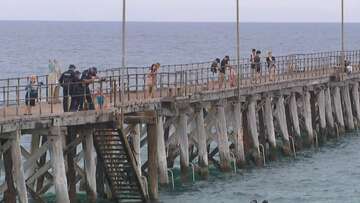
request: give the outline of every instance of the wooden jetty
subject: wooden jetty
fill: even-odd
[[[109,69],[99,73],[103,80],[95,81],[90,86],[92,91],[99,91],[106,96],[106,104],[104,109],[75,112],[62,112],[62,105],[56,101],[64,99],[60,96],[55,99],[54,94],[57,85],[48,83],[48,76],[38,76],[38,97],[31,116],[24,116],[25,109],[24,98],[27,78],[12,78],[0,80],[0,150],[5,166],[5,180],[0,187],[0,191],[6,203],[20,202],[27,203],[30,198],[44,203],[43,195],[48,192],[54,192],[58,203],[76,202],[76,193],[82,188],[87,192],[88,202],[94,202],[98,197],[112,199],[118,202],[141,202],[159,199],[158,187],[170,184],[169,172],[176,164],[175,159],[180,156],[181,181],[186,182],[190,181],[192,166],[204,180],[208,175],[208,164],[214,164],[223,172],[231,172],[234,163],[240,168],[250,165],[262,166],[267,161],[276,160],[279,150],[286,156],[296,155],[296,151],[306,147],[317,147],[329,138],[339,136],[360,126],[360,102],[359,93],[360,71],[360,51],[346,51],[345,58],[353,67],[353,73],[346,73],[340,52],[328,52],[277,57],[275,73],[270,73],[265,62],[256,80],[247,59],[231,62],[237,73],[236,85],[227,81],[221,86],[216,74],[211,73],[210,63],[187,64],[162,67],[157,75],[156,93],[151,99],[147,93],[147,80],[148,68],[127,68],[124,75],[120,69]],[[30,148],[25,146],[24,135],[31,135]],[[142,157],[140,153],[147,153],[147,158]]]

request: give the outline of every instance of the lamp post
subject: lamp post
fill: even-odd
[[[341,64],[343,69],[345,66],[345,51],[344,34],[344,0],[341,0]]]
[[[123,5],[122,28],[122,60],[121,75],[120,80],[121,78],[120,85],[120,92],[121,100],[125,99],[124,98],[125,84],[125,78],[126,60],[126,0],[123,0]]]
[[[237,36],[236,48],[237,50],[237,66],[238,76],[237,81],[238,89],[238,93],[240,96],[239,90],[240,92],[240,77],[242,77],[242,71],[240,69],[240,24],[239,5],[239,0],[236,0],[236,13],[237,33],[236,37]]]

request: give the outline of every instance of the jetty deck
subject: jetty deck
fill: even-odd
[[[217,75],[211,72],[211,63],[204,63],[162,66],[157,76],[156,94],[152,97],[147,93],[148,68],[111,69],[102,71],[98,74],[102,79],[91,84],[92,96],[97,91],[105,95],[105,107],[101,109],[76,112],[63,112],[62,105],[63,96],[55,94],[59,88],[57,84],[50,84],[48,75],[37,76],[38,88],[38,98],[30,116],[25,115],[25,87],[29,78],[12,78],[0,80],[0,151],[5,161],[6,180],[0,188],[6,202],[13,202],[16,197],[22,202],[28,202],[29,197],[43,203],[43,195],[53,188],[56,194],[57,202],[73,202],[78,190],[77,184],[83,183],[91,203],[98,197],[113,198],[120,202],[139,202],[158,199],[158,185],[170,185],[169,172],[175,166],[174,160],[180,155],[181,180],[187,183],[190,179],[190,169],[192,165],[203,179],[208,176],[208,166],[211,162],[222,171],[227,172],[232,170],[231,162],[236,163],[235,169],[252,163],[261,166],[267,161],[276,160],[276,151],[281,150],[285,156],[296,155],[296,151],[306,147],[317,146],[332,137],[339,136],[346,130],[353,130],[360,126],[360,102],[359,93],[360,71],[360,51],[346,51],[343,57],[341,52],[328,52],[277,57],[275,70],[270,71],[265,63],[261,63],[261,70],[256,77],[247,58],[230,63],[237,73],[236,84],[228,79],[221,85]],[[26,149],[20,140],[24,134],[32,134],[31,149]],[[352,73],[346,73],[342,58],[350,62],[353,68]],[[141,149],[147,145],[148,160],[141,160]],[[212,142],[217,143],[215,148],[209,147]],[[219,153],[219,159],[214,157]]]

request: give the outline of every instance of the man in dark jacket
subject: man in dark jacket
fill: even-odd
[[[84,89],[82,81],[80,77],[81,77],[81,73],[78,71],[76,71],[75,74],[75,78],[74,82],[72,86],[71,97],[71,105],[70,110],[73,112],[75,112],[79,110],[80,108],[80,104],[82,103],[84,96]]]
[[[72,83],[74,82],[75,76],[75,72],[76,66],[74,65],[70,65],[68,70],[64,72],[61,76],[59,80],[59,83],[63,89],[63,108],[64,112],[68,112],[69,110],[69,105],[70,97],[72,93]]]
[[[83,81],[85,90],[84,89],[85,95],[81,102],[80,103],[80,110],[85,110],[83,109],[91,110],[95,110],[95,107],[93,102],[92,97],[90,90],[89,85],[94,82],[95,79],[97,79],[97,68],[93,67],[92,68],[85,70],[82,74],[81,80]],[[85,106],[84,107],[86,101],[87,105]]]

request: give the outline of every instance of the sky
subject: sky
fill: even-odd
[[[122,0],[0,0],[0,20],[32,20],[55,21],[121,21],[122,13]],[[127,16],[129,21],[155,21],[208,22],[231,22],[235,20],[235,12],[236,0],[127,0]],[[340,6],[341,0],[240,0],[240,17],[242,22],[340,22]],[[360,0],[345,0],[345,18],[347,22],[360,22]]]

